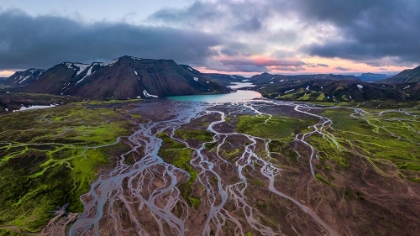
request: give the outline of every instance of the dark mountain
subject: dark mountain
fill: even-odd
[[[124,56],[107,63],[103,63],[95,62],[89,65],[77,63],[65,62],[57,65],[49,69],[33,82],[20,90],[25,92],[46,93],[60,95],[74,95],[86,98],[102,99],[109,98],[123,99],[141,97],[157,97],[184,95],[218,93],[223,93],[228,92],[228,89],[210,80],[206,77],[200,74],[195,73],[178,65],[172,60],[157,60],[145,59],[128,56]]]
[[[291,80],[291,81],[304,80],[314,80],[312,79],[318,80],[322,79],[323,80],[358,80],[358,78],[354,76],[350,75],[345,75],[323,74],[301,75],[275,75],[267,73],[263,73],[259,75],[252,76],[249,80],[255,84],[266,84],[271,83],[269,84],[282,83]]]
[[[203,73],[203,75],[208,77],[217,82],[226,86],[231,84],[233,82],[241,82],[248,79],[246,77],[237,75],[232,75],[213,73]]]
[[[0,83],[7,79],[7,77],[0,77]]]
[[[389,76],[385,74],[368,73],[364,73],[357,77],[363,81],[370,82],[379,81],[388,78]]]
[[[405,70],[394,76],[390,78],[380,81],[380,82],[396,84],[397,83],[409,83],[420,82],[420,66],[417,67],[413,69],[409,69]]]
[[[17,87],[23,87],[34,82],[35,81],[45,72],[45,70],[32,68],[24,71],[18,71],[16,72],[11,76],[2,82],[3,85]]]
[[[408,84],[401,84],[397,86],[386,84],[369,83],[358,80],[321,80],[318,79],[314,80],[286,81],[280,83],[258,86],[258,90],[266,97],[283,100],[314,101],[343,101],[348,102],[352,101],[359,102],[377,100],[391,100],[395,101],[416,100],[420,99],[420,83]]]

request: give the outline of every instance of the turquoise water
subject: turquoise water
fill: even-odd
[[[247,90],[238,90],[235,92],[230,93],[226,94],[208,95],[198,95],[182,96],[178,96],[168,97],[169,100],[184,101],[195,101],[211,103],[218,103],[239,102],[248,101],[257,98],[261,98],[262,96],[259,92]]]

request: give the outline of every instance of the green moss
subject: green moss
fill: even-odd
[[[198,209],[200,205],[200,199],[196,197],[189,197],[189,201],[191,202],[192,206],[194,206],[194,208]]]
[[[198,175],[198,173],[190,164],[191,158],[193,151],[185,146],[185,145],[170,138],[166,133],[160,133],[156,136],[162,139],[162,146],[159,150],[158,155],[166,162],[186,171],[190,176],[187,182],[180,185],[179,188],[184,199],[191,205],[196,205],[198,199],[198,206],[199,204],[199,199],[190,196],[192,192],[192,186],[195,182]]]
[[[214,134],[206,130],[193,130],[183,129],[179,129],[175,131],[175,135],[182,137],[185,140],[197,140],[203,142],[209,142],[213,140],[213,138]]]
[[[347,149],[356,150],[380,173],[382,172],[375,163],[384,159],[393,163],[404,173],[420,171],[420,150],[417,144],[420,140],[417,131],[420,130],[419,118],[408,116],[404,113],[390,112],[378,117],[378,113],[383,110],[373,109],[363,109],[369,112],[355,118],[349,117],[353,110],[347,109],[335,109],[333,110],[327,110],[321,114],[328,117],[333,120],[334,135],[342,145],[347,146]],[[312,142],[316,144],[317,148],[321,148],[327,149],[326,153],[336,159],[336,154],[343,156],[338,150],[334,151],[328,148],[324,141],[318,138],[311,138]]]
[[[237,125],[237,132],[244,133],[263,138],[277,139],[281,139],[286,138],[292,136],[295,132],[305,128],[308,126],[313,124],[313,122],[309,120],[296,119],[282,116],[276,116],[269,118],[269,115],[251,116],[245,115],[247,116],[239,116],[239,121]]]
[[[322,93],[314,100],[316,101],[320,101],[321,102],[326,100],[326,98],[324,93]]]
[[[129,134],[126,128],[130,124],[111,109],[101,108],[92,109],[84,106],[80,102],[49,109],[28,111],[8,114],[0,117],[0,123],[5,124],[0,127],[0,138],[6,145],[0,146],[0,203],[0,226],[14,226],[21,230],[29,232],[38,232],[52,218],[51,211],[60,206],[70,202],[69,211],[74,212],[80,212],[84,209],[78,198],[89,190],[91,182],[97,178],[99,168],[109,164],[110,151],[106,151],[106,145],[113,145],[117,137]]]
[[[314,175],[315,173],[315,178],[322,182],[323,183],[324,183],[330,186],[335,187],[336,187],[336,186],[327,180],[322,177],[319,173],[315,172]]]
[[[0,229],[0,236],[24,236],[28,234],[25,234],[17,233],[8,229]]]

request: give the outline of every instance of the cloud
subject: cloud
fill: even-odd
[[[336,67],[333,69],[341,71],[350,71],[350,69],[348,68],[340,67]]]
[[[316,63],[318,64],[311,63],[307,63],[306,62],[305,67],[315,68],[322,67],[328,67],[330,66],[326,64]]]
[[[318,63],[317,66],[320,67],[329,67],[329,65],[320,63]]]
[[[308,46],[301,48],[311,55],[315,55],[330,58],[337,57],[362,62],[368,62],[367,64],[374,66],[379,66],[395,64],[407,64],[420,62],[420,43],[420,32],[418,29],[418,22],[420,22],[420,2],[415,0],[389,0],[385,1],[379,0],[373,0],[369,1],[361,0],[350,1],[344,0],[337,0],[333,1],[325,0],[300,0],[302,10],[301,15],[309,21],[333,25],[337,29],[338,35],[335,37],[322,42],[313,43]],[[393,58],[393,60],[384,61],[383,58]]]
[[[154,22],[158,21],[173,25],[180,24],[180,25],[203,28],[204,25],[213,29],[228,30],[233,30],[237,32],[243,31],[248,32],[257,32],[263,29],[264,24],[271,16],[279,13],[280,9],[285,9],[284,14],[287,14],[287,10],[285,1],[271,0],[265,1],[246,0],[242,1],[214,1],[210,2],[200,1],[196,1],[189,6],[182,8],[165,8],[158,11],[151,15],[148,19],[149,22]]]
[[[0,69],[25,69],[30,67],[47,68],[58,63],[65,61],[90,62],[97,60],[109,60],[124,55],[130,55],[158,59],[173,59],[180,63],[203,63],[210,57],[218,53],[212,49],[220,43],[216,36],[194,30],[184,30],[161,26],[157,27],[149,26],[138,26],[125,23],[104,23],[84,24],[67,18],[51,16],[41,16],[33,17],[16,10],[0,11]]]
[[[221,58],[218,60],[221,64],[221,65],[213,67],[213,69],[221,69],[227,71],[254,72],[282,71],[293,71],[304,70],[303,66],[306,64],[303,61],[291,59],[279,59],[267,57],[249,57],[247,58]]]

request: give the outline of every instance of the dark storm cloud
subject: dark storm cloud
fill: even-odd
[[[387,57],[393,58],[392,62],[401,64],[408,63],[420,63],[420,33],[419,27],[420,17],[420,2],[416,0],[372,0],[368,1],[362,0],[356,0],[352,1],[344,0],[337,0],[333,1],[325,0],[301,0],[302,16],[306,17],[307,21],[330,23],[337,27],[342,38],[342,40],[337,39],[310,45],[304,48],[310,55],[315,55],[332,58],[335,57],[343,58],[366,62]],[[370,62],[369,64],[379,66],[381,63]]]
[[[123,23],[113,24],[104,23],[86,24],[60,17],[48,16],[31,17],[20,11],[0,11],[0,69],[22,69],[33,67],[46,68],[64,61],[90,62],[94,60],[109,60],[124,55],[130,55],[149,58],[156,58],[172,59],[184,63],[202,63],[209,57],[215,54],[211,47],[218,45],[220,41],[214,36],[197,31],[176,29],[165,27],[136,26]]]

